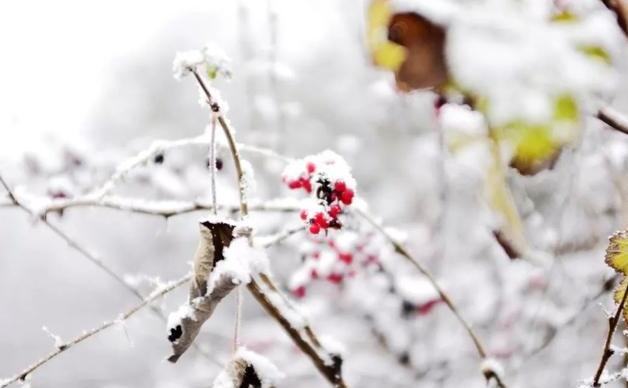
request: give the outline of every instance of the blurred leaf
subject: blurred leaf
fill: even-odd
[[[553,117],[555,121],[577,122],[579,118],[579,113],[577,104],[575,100],[570,95],[564,94],[557,98],[554,109],[554,115]]]
[[[551,20],[555,22],[574,22],[578,20],[578,16],[566,10],[564,10],[552,16]]]
[[[399,13],[392,16],[388,30],[388,39],[393,42],[399,44],[407,49],[407,56],[396,73],[397,86],[402,90],[407,91],[426,88],[440,88],[447,84],[448,74],[445,58],[445,32],[444,28],[415,13]]]
[[[558,157],[563,147],[574,139],[580,116],[578,106],[574,98],[566,93],[557,97],[554,103],[552,120],[545,124],[530,124],[523,120],[514,121],[500,128],[494,129],[494,136],[497,141],[510,143],[514,149],[510,165],[524,175],[533,175],[546,168],[551,167]]]
[[[599,46],[591,45],[586,46],[582,46],[578,47],[580,51],[589,57],[600,61],[604,63],[609,65],[612,63],[612,59],[610,55],[606,50]]]
[[[531,125],[527,124],[523,121],[519,120],[511,123],[502,128],[495,130],[495,137],[500,142],[508,142],[514,146],[514,151],[511,160],[510,165],[519,171],[522,175],[532,175],[551,165],[558,155],[560,151],[560,147],[553,139],[550,127],[541,125]]]
[[[373,0],[370,5],[368,12],[367,35],[368,44],[374,64],[379,67],[393,71],[397,71],[405,59],[406,55],[406,50],[402,47],[388,40],[388,25],[391,18],[391,12],[388,0]]]
[[[406,91],[418,89],[440,87],[446,83],[448,77],[444,51],[445,39],[445,29],[416,13],[401,13],[393,14],[388,0],[372,0],[368,12],[367,34],[368,46],[375,65],[395,72],[397,85],[399,89]]]
[[[207,68],[207,75],[210,80],[216,79],[216,78],[218,74],[218,67],[214,65],[209,65]]]

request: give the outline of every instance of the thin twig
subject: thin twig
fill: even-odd
[[[628,11],[625,4],[620,0],[601,0],[604,5],[610,10],[615,13],[618,25],[626,36],[628,37]]]
[[[624,134],[628,134],[628,118],[624,116],[620,113],[613,109],[609,107],[605,107],[598,110],[596,117],[610,127]]]
[[[138,288],[130,284],[124,280],[124,276],[116,271],[78,242],[57,226],[46,219],[45,214],[38,214],[18,200],[10,187],[0,174],[0,183],[8,193],[9,200],[14,204],[32,217],[36,217],[56,235],[68,244],[72,248],[78,252],[85,258],[91,262],[110,276],[119,284],[140,300],[144,300],[144,297]],[[199,346],[195,345],[194,347],[203,357],[216,364],[220,364],[211,355],[203,351]],[[167,318],[159,308],[151,306],[151,310],[162,322],[166,322]]]
[[[116,196],[107,196],[99,199],[91,197],[78,197],[73,199],[53,201],[41,211],[42,216],[51,213],[62,212],[70,208],[85,207],[105,208],[148,215],[159,216],[167,218],[198,211],[213,211],[211,200],[198,199],[193,201],[171,200],[148,200]],[[294,212],[300,209],[296,201],[282,200],[274,200],[265,202],[255,202],[249,205],[249,211],[270,212]],[[239,209],[239,205],[218,204],[218,210],[224,210],[230,212],[237,212]],[[13,203],[6,203],[6,206],[13,206]],[[0,208],[5,203],[0,202]]]
[[[121,274],[119,274],[86,248],[81,245],[58,227],[50,222],[44,216],[38,216],[39,220],[55,234],[67,243],[71,247],[80,253],[80,254],[106,273],[131,293],[142,300],[143,298],[139,290],[127,283]],[[37,217],[38,215],[28,207],[18,200],[12,190],[2,176],[0,176],[0,182],[9,195],[9,199],[18,207],[28,214],[33,217]]]
[[[600,379],[603,372],[606,364],[614,352],[611,348],[611,344],[613,335],[620,320],[621,316],[628,294],[628,290],[625,290],[621,300],[617,307],[616,311],[613,317],[610,317],[608,321],[609,323],[609,329],[607,337],[605,343],[602,356],[595,375],[593,381],[593,387],[600,387]]]
[[[70,348],[75,345],[112,326],[117,323],[125,320],[146,306],[152,307],[150,303],[183,285],[192,278],[192,274],[189,274],[176,281],[170,283],[154,291],[147,298],[142,298],[142,302],[137,305],[120,316],[117,319],[105,322],[100,326],[75,337],[74,339],[64,343],[54,351],[43,357],[12,377],[5,380],[0,380],[0,388],[4,388],[13,383],[19,380],[23,380],[36,369],[40,367]],[[279,242],[281,240],[273,239],[271,235],[270,238],[266,237],[261,237],[258,246],[267,248]],[[222,366],[217,361],[217,365]]]
[[[283,307],[295,311],[286,298],[267,274],[260,273],[259,276],[264,286],[260,286],[253,278],[247,287],[261,306],[273,317],[293,340],[296,345],[309,357],[315,366],[321,373],[334,387],[347,388],[341,373],[342,360],[339,355],[332,355],[325,351],[309,325],[304,324],[298,330],[283,313]],[[240,209],[241,218],[246,218],[248,214],[248,205],[245,191],[244,172],[242,166],[238,147],[228,122],[223,115],[219,104],[215,101],[206,85],[194,68],[189,68],[204,93],[208,104],[217,117],[219,123],[227,140],[235,167],[239,189]]]
[[[126,312],[121,315],[116,319],[110,320],[97,327],[83,333],[64,343],[55,350],[51,352],[23,370],[6,380],[0,380],[0,388],[4,388],[19,380],[24,381],[29,374],[49,361],[81,342],[127,319],[155,300],[161,297],[186,283],[190,280],[192,275],[189,274],[151,293],[147,298],[143,298],[142,302],[138,304]]]
[[[216,119],[212,115],[211,122],[211,130],[209,150],[209,160],[211,183],[211,188],[212,210],[213,214],[217,216],[217,204],[216,181],[216,172],[217,168],[216,163]]]
[[[472,341],[480,358],[487,359],[487,354],[478,336],[474,331],[471,326],[461,314],[459,310],[449,296],[439,284],[431,273],[409,253],[405,247],[396,239],[378,222],[368,213],[361,209],[357,208],[356,213],[379,231],[393,246],[398,253],[412,264],[417,270],[423,274],[432,285],[438,293],[440,297],[463,327]],[[491,376],[485,376],[488,380],[494,378],[499,387],[505,387],[499,376],[494,372]]]

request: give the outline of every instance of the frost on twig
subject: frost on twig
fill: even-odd
[[[244,347],[240,347],[233,358],[221,373],[217,376],[212,385],[212,388],[237,388],[241,387],[270,388],[274,387],[277,381],[283,378],[284,374],[277,369],[269,360],[260,355],[248,350]]]
[[[191,346],[202,326],[212,315],[216,307],[224,297],[240,284],[248,284],[251,280],[251,274],[259,272],[266,268],[266,257],[263,251],[251,248],[246,237],[238,237],[239,230],[234,223],[218,220],[210,220],[200,223],[200,241],[195,256],[193,281],[190,289],[188,302],[184,304],[176,311],[170,314],[168,321],[168,338],[172,346],[172,353],[167,360],[174,362]]]
[[[197,68],[202,67],[204,72],[211,79],[221,76],[225,78],[230,78],[232,73],[231,66],[231,60],[224,52],[221,48],[213,44],[208,44],[201,50],[193,50],[177,53],[173,62],[173,71],[175,78],[180,79],[190,73],[192,68]]]

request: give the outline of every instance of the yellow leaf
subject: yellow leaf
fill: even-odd
[[[609,238],[609,244],[606,250],[605,260],[606,264],[613,268],[618,272],[627,275],[628,273],[628,231],[618,231]]]
[[[554,109],[554,115],[553,117],[555,121],[576,122],[579,120],[579,113],[578,106],[575,100],[571,96],[567,94],[563,94],[558,97],[555,102]]]
[[[627,288],[628,288],[628,277],[624,277],[620,283],[616,288],[613,295],[613,298],[616,304],[620,304],[622,300]]]
[[[612,63],[612,59],[609,53],[600,46],[591,45],[587,46],[586,45],[578,47],[580,51],[589,57],[600,61],[604,63],[609,65]]]
[[[552,16],[551,21],[556,22],[574,22],[578,20],[578,17],[574,14],[568,11],[563,11],[561,12],[556,14]]]
[[[514,150],[511,161],[511,166],[515,168],[521,173],[525,175],[529,175],[534,174],[551,164],[560,150],[560,144],[555,143],[550,127],[543,125],[530,125],[520,120],[511,123],[501,128],[495,129],[494,133],[495,139],[499,142],[506,142],[510,144]]]
[[[616,304],[620,304],[628,287],[628,277],[624,277],[620,283],[616,288],[613,295],[613,298]],[[623,310],[623,315],[624,319],[628,324],[628,311],[625,307]]]
[[[393,43],[388,40],[388,25],[392,17],[389,0],[373,0],[370,5],[368,12],[367,35],[367,43],[375,65],[396,72],[404,61],[406,57],[406,49],[400,45]]]

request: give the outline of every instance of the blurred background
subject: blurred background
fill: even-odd
[[[608,129],[596,119],[587,119],[582,141],[565,151],[554,168],[531,177],[508,175],[532,245],[551,256],[546,264],[510,260],[493,238],[478,187],[480,176],[473,162],[451,156],[443,148],[435,123],[433,92],[397,92],[393,74],[374,68],[364,41],[366,1],[207,1],[119,1],[97,2],[25,0],[0,3],[0,174],[19,192],[49,197],[78,195],[105,181],[118,164],[160,139],[174,139],[202,134],[210,116],[192,79],[174,80],[171,65],[176,51],[200,48],[209,41],[222,47],[232,60],[234,77],[214,83],[229,105],[228,115],[241,142],[270,148],[294,158],[331,149],[344,157],[352,167],[361,195],[386,224],[402,230],[414,255],[437,275],[495,356],[504,362],[509,387],[568,387],[594,374],[608,324],[599,302],[611,307],[609,290],[596,299],[612,272],[602,263],[608,235],[627,224],[625,179],[628,163],[628,137]],[[53,341],[41,328],[45,326],[64,340],[114,317],[137,303],[131,294],[18,207],[0,207],[0,378],[8,377],[53,349]],[[403,314],[403,301],[391,299],[366,280],[359,284],[318,284],[298,303],[318,331],[341,341],[346,347],[345,375],[355,387],[484,387],[472,345],[448,310],[440,304],[427,314]],[[175,365],[164,361],[169,350],[164,324],[146,311],[83,343],[41,368],[32,377],[32,387],[208,387],[229,357],[236,304],[232,294],[219,307],[197,340],[214,361],[190,351]],[[149,294],[154,276],[167,281],[186,273],[196,247],[200,212],[165,218],[97,208],[75,208],[48,218]],[[162,163],[143,166],[116,192],[137,197],[184,200],[209,197],[210,184],[204,148],[173,150]],[[269,358],[287,375],[279,386],[318,387],[327,384],[289,339],[245,291],[242,343]],[[257,199],[293,196],[281,183],[282,162],[250,155],[257,179],[253,195]],[[284,288],[301,260],[302,236],[270,249],[273,270]],[[616,65],[619,73],[617,92],[608,102],[619,111],[628,112],[628,57],[625,49]],[[295,215],[254,215],[261,235],[300,223]],[[219,202],[234,203],[236,196],[228,155],[224,155],[225,167],[218,172]],[[181,289],[160,302],[167,313],[183,302],[187,293]],[[379,302],[376,318],[369,302]],[[612,366],[626,365],[618,356]],[[411,271],[399,263],[399,272]]]

